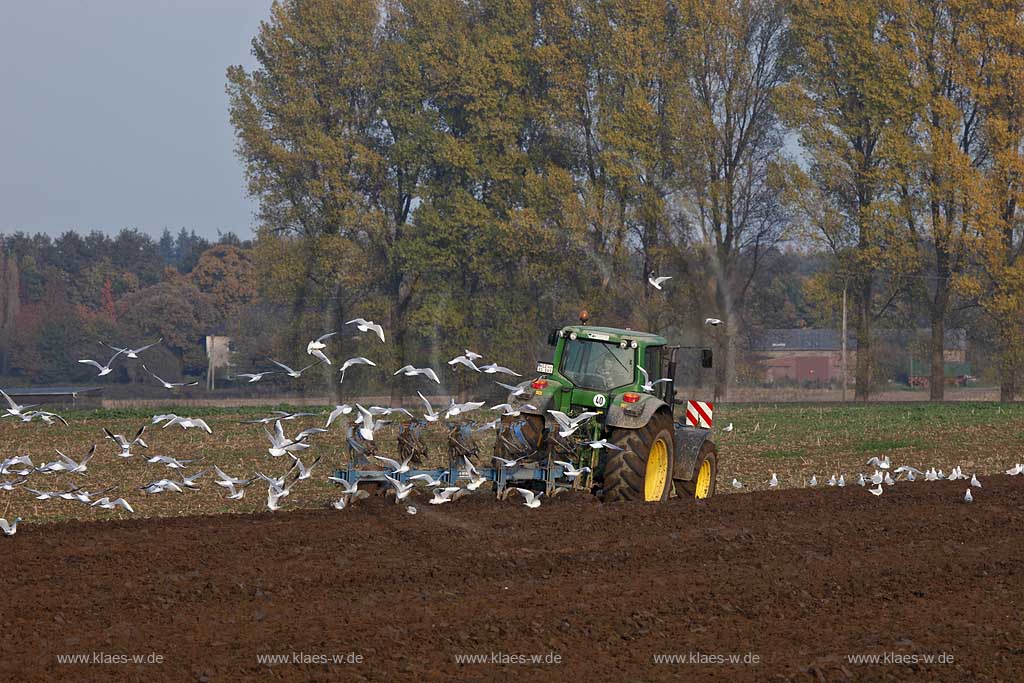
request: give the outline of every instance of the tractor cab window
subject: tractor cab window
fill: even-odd
[[[635,367],[635,350],[631,348],[621,348],[616,344],[590,340],[566,339],[562,357],[561,374],[579,387],[596,391],[608,391],[632,383],[634,379]]]

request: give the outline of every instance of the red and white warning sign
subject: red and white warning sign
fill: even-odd
[[[713,403],[699,401],[687,400],[686,421],[687,426],[711,429],[713,422]]]

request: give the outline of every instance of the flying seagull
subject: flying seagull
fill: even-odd
[[[200,428],[208,433],[212,434],[212,430],[207,423],[203,419],[174,416],[173,418],[166,422],[163,426],[164,429],[175,424],[180,425],[183,429],[187,430],[191,428]]]
[[[704,324],[710,326],[719,326],[723,324],[722,320],[715,318],[709,318],[711,317],[705,319]]]
[[[119,457],[127,458],[132,456],[131,447],[137,444],[144,449],[149,447],[142,437],[147,425],[143,425],[136,433],[134,438],[129,441],[123,434],[115,434],[105,427],[106,438],[113,440],[118,444],[121,450]]]
[[[402,374],[409,377],[420,375],[424,376],[440,384],[440,381],[436,373],[433,369],[428,367],[422,368],[416,368],[411,365],[406,365],[394,373],[394,375]]]
[[[455,357],[448,361],[448,366],[462,365],[474,371],[479,372],[482,370],[475,364],[474,359],[467,354]],[[479,356],[478,354],[473,354],[478,360]]]
[[[670,378],[662,378],[652,381],[649,374],[645,368],[638,365],[638,369],[643,376],[642,390],[649,393],[653,393],[657,384],[671,382]]]
[[[339,370],[341,374],[341,379],[339,383],[344,383],[345,373],[348,368],[353,366],[363,364],[361,365],[377,366],[374,362],[364,357],[355,357],[349,359],[344,362]]]
[[[571,418],[563,412],[555,410],[547,410],[560,426],[559,435],[563,437],[567,437],[574,433],[583,423],[589,419],[598,415],[598,413],[590,411],[586,411],[575,417]]]
[[[662,285],[672,278],[672,276],[655,276],[653,271],[648,278],[649,284],[659,291],[663,289]]]
[[[485,402],[469,402],[458,404],[456,404],[453,399],[444,414],[445,419],[449,419],[454,416],[475,410],[483,406]]]
[[[425,406],[425,411],[423,415],[425,421],[430,422],[435,422],[440,418],[440,414],[434,410],[429,400],[424,397],[422,393],[418,391],[417,394],[423,402]]]
[[[134,359],[138,359],[138,354],[161,343],[163,339],[162,337],[156,342],[132,349],[127,347],[124,348],[116,347],[101,341],[100,343],[119,353],[124,353],[127,358]]]
[[[393,459],[383,456],[374,455],[373,457],[381,461],[391,468],[391,474],[401,474],[410,471],[410,464],[412,457],[407,458],[400,463]]]
[[[356,318],[345,323],[346,325],[351,324],[356,324],[357,328],[360,332],[373,332],[377,334],[381,342],[385,342],[384,332],[382,326],[372,321],[368,321],[362,318]]]
[[[78,363],[90,365],[95,367],[100,371],[98,376],[102,377],[112,372],[112,364],[115,359],[125,351],[123,350],[118,350],[104,365],[94,360],[88,359],[78,360]]]
[[[332,332],[322,335],[315,340],[311,340],[307,345],[307,354],[311,355],[330,365],[331,365],[331,360],[322,352],[326,347],[325,340],[337,334],[337,332]]]
[[[556,461],[554,463],[563,466],[563,475],[568,479],[573,480],[582,475],[591,471],[591,467],[587,466],[580,468],[576,468],[572,463],[565,461]]]
[[[165,389],[172,390],[181,387],[194,386],[199,384],[199,381],[187,382],[169,382],[161,378],[151,371],[143,364],[143,369],[160,383]]]
[[[326,423],[325,428],[329,428],[334,421],[341,416],[350,414],[354,408],[346,404],[336,405],[329,415]]]
[[[510,376],[521,377],[520,374],[508,368],[499,365],[493,362],[492,364],[480,366],[479,370],[484,373],[489,374],[493,374],[500,373],[510,375]]]
[[[26,410],[30,408],[37,407],[38,404],[32,405],[18,405],[7,393],[0,389],[0,393],[9,405],[4,416],[12,416],[21,417]]]
[[[524,505],[529,508],[534,509],[540,507],[541,504],[539,499],[543,494],[543,492],[535,492],[527,489],[515,488],[525,499]]]
[[[298,370],[295,370],[284,364],[270,358],[270,362],[271,362],[283,369],[286,374],[293,378],[301,378],[302,373],[322,363],[322,359],[308,365]]]
[[[263,377],[273,374],[277,374],[277,371],[261,371],[263,372],[251,373],[240,373],[235,376],[247,379],[249,383],[254,383],[259,381],[263,379]]]

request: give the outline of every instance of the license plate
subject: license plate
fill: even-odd
[[[538,373],[543,374],[549,374],[553,373],[554,369],[553,363],[538,362],[536,369]]]

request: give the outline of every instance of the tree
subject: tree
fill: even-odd
[[[348,303],[358,300],[363,304],[351,317],[378,317],[390,331],[398,357],[404,354],[408,308],[414,282],[405,273],[398,248],[406,232],[421,172],[416,150],[421,139],[409,107],[423,104],[414,94],[398,91],[388,82],[390,55],[380,3],[373,0],[287,0],[273,4],[270,20],[262,24],[252,47],[259,66],[252,74],[237,66],[227,70],[232,122],[238,137],[238,153],[245,163],[250,192],[260,199],[261,240],[300,242],[282,247],[276,259],[290,255],[298,260],[286,268],[304,274],[303,290],[314,296],[309,305],[325,301],[329,315],[316,329],[336,327]],[[346,292],[347,278],[338,274],[354,266],[337,260],[356,251],[362,255],[356,262],[366,275],[364,292]]]
[[[906,134],[912,117],[910,76],[903,60],[901,30],[888,0],[867,0],[853,4],[836,0],[794,0],[790,21],[799,46],[799,74],[793,85],[784,90],[785,116],[797,132],[810,162],[802,197],[795,202],[801,217],[837,257],[841,276],[852,294],[854,326],[857,342],[855,399],[866,400],[872,387],[872,327],[905,286],[901,278],[916,267],[916,255],[909,240],[896,187],[901,186],[900,171],[906,167]]]
[[[695,0],[683,4],[684,44],[682,62],[687,86],[674,128],[679,144],[681,174],[677,202],[687,225],[691,227],[704,251],[706,281],[712,284],[716,316],[725,323],[717,332],[722,351],[716,365],[716,396],[724,398],[731,382],[738,322],[750,286],[765,256],[781,239],[789,219],[779,199],[789,163],[783,152],[783,131],[776,108],[776,97],[792,76],[794,60],[784,4],[775,0]]]
[[[930,399],[943,400],[945,384],[944,344],[947,318],[953,294],[953,282],[969,265],[968,248],[972,233],[978,229],[988,151],[983,138],[984,115],[978,91],[993,58],[990,47],[972,35],[979,31],[974,19],[982,10],[982,3],[974,0],[938,0],[926,4],[909,0],[900,5],[900,16],[907,29],[904,56],[913,81],[914,122],[908,132],[911,149],[906,185],[902,190],[909,229],[918,246],[923,287],[927,293],[930,324]]]

